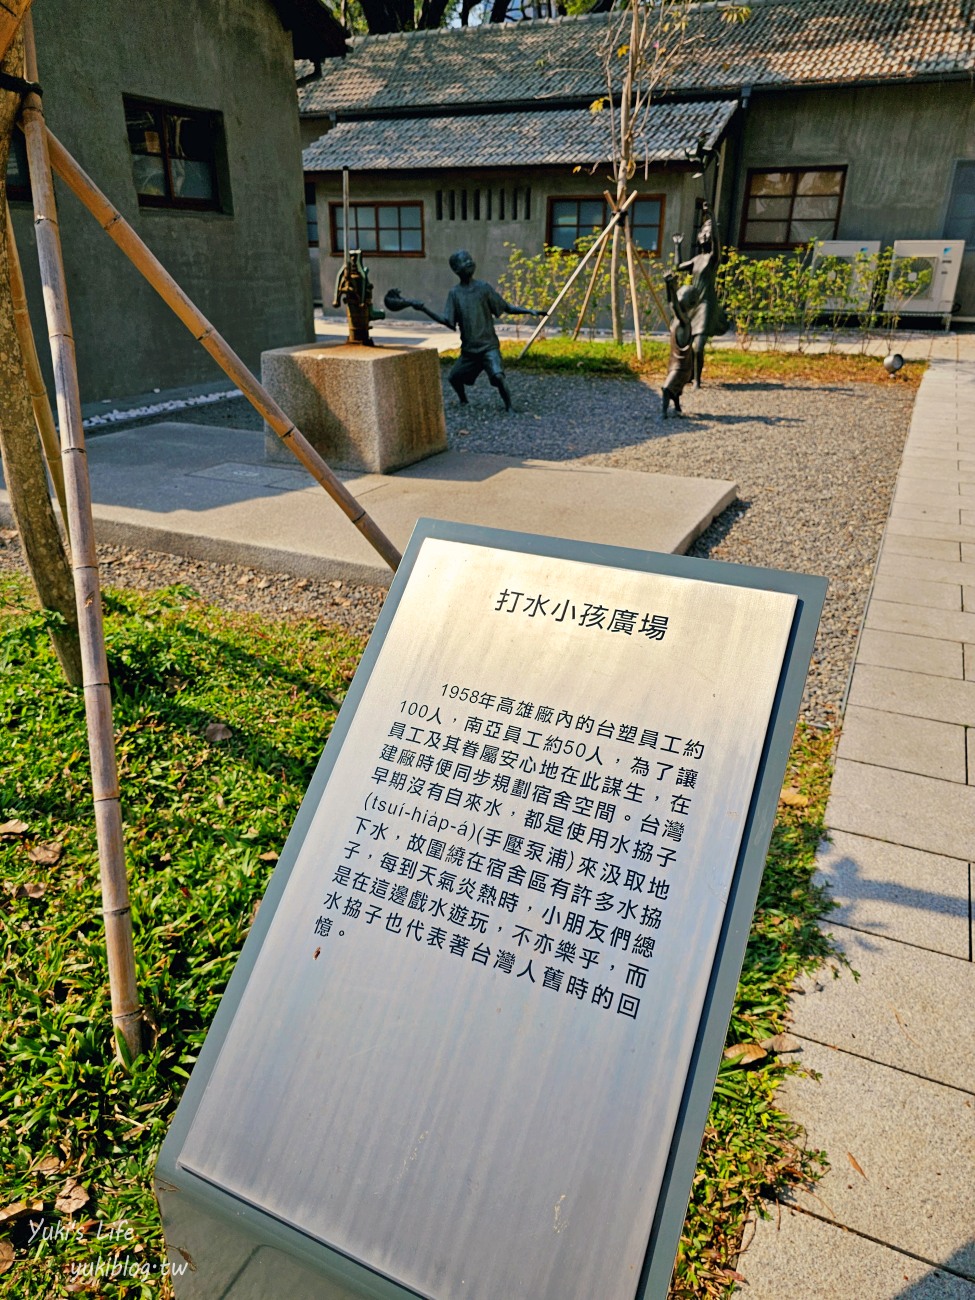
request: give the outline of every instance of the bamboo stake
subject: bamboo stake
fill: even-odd
[[[137,991],[131,914],[126,873],[110,693],[86,453],[74,349],[51,172],[47,155],[41,98],[32,93],[24,98],[23,117],[34,206],[38,250],[54,370],[82,657],[84,689],[113,1020],[117,1046],[124,1061],[141,1054],[143,1020]],[[28,80],[36,80],[37,74],[32,24],[25,21],[25,57]]]
[[[32,0],[4,0],[0,5],[0,62],[4,58],[16,35],[21,23],[28,12]]]
[[[59,439],[41,370],[29,314],[25,288],[9,206],[6,211],[6,230],[15,327],[21,350],[33,412],[48,468],[66,528],[68,519],[64,480]]]
[[[543,318],[519,354],[519,360],[524,357],[530,347],[545,326],[546,322],[597,249],[605,244],[611,233],[615,231],[621,218],[638,195],[635,190],[613,215],[597,239],[586,252],[553,302]]]
[[[576,326],[572,336],[573,342],[577,339],[588,309],[605,255],[608,241],[603,241],[590,280]]]
[[[237,355],[142,241],[134,230],[58,140],[47,129],[46,138],[53,169],[189,330],[264,418],[268,424],[324,489],[394,572],[402,559],[400,553],[356,499],[333,473],[321,457]]]
[[[628,221],[624,225],[626,254],[631,301],[632,316],[637,360],[642,362],[642,344],[639,319],[639,307],[636,290],[636,278],[634,260],[633,235]]]
[[[652,279],[646,267],[641,250],[635,248],[636,262],[652,295],[663,325],[667,326],[668,321],[666,308]]]

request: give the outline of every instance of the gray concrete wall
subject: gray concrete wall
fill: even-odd
[[[891,87],[868,87],[755,94],[747,111],[741,165],[743,179],[749,168],[847,165],[847,175],[837,239],[879,239],[885,246],[897,239],[942,239],[955,160],[975,158],[975,96],[970,83],[953,82]],[[975,316],[975,251],[966,253],[958,292],[962,315]],[[732,231],[736,242],[740,231],[740,206]]]
[[[46,116],[52,129],[229,342],[255,371],[264,350],[313,338],[298,121],[290,35],[284,32],[268,0],[97,0],[36,0],[33,11]],[[60,189],[59,212],[83,399],[112,398],[221,377],[219,370],[73,197]],[[125,126],[122,94],[223,113],[230,199],[225,213],[139,208]],[[45,339],[30,206],[17,203],[13,217],[27,277],[35,330]]]
[[[549,197],[600,195],[609,183],[606,177],[562,169],[512,169],[505,171],[450,171],[423,173],[355,173],[351,180],[351,201],[417,201],[423,203],[424,256],[366,256],[377,305],[390,287],[398,287],[406,297],[420,298],[432,308],[441,312],[450,288],[457,282],[447,263],[451,252],[467,247],[476,261],[478,277],[496,283],[509,260],[506,242],[530,254],[540,252],[546,239]],[[686,231],[685,256],[693,236],[694,202],[699,186],[686,171],[653,172],[647,181],[638,181],[641,194],[664,196],[663,256],[670,260],[672,233]],[[318,179],[320,258],[323,306],[327,315],[345,315],[332,309],[335,277],[342,259],[331,251],[329,202],[341,202],[341,175],[329,172]],[[481,220],[473,220],[473,190],[481,189]],[[446,193],[454,189],[456,219],[447,218]],[[436,218],[436,191],[445,193],[444,220]],[[468,193],[468,219],[461,219],[460,190]],[[485,190],[493,189],[492,220],[487,220]],[[518,220],[511,219],[512,192],[518,186]],[[505,189],[505,220],[499,218],[498,190]],[[524,189],[531,187],[530,217],[524,217]],[[397,319],[425,319],[406,310]]]

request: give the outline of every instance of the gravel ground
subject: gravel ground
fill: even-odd
[[[805,719],[822,726],[834,723],[843,696],[915,396],[906,385],[814,385],[764,382],[716,383],[685,392],[683,419],[660,420],[658,391],[637,380],[521,372],[509,376],[516,410],[508,416],[483,378],[470,392],[470,404],[462,409],[449,389],[445,394],[449,442],[457,450],[610,466],[627,470],[731,479],[738,484],[740,498],[691,547],[691,555],[824,575],[831,584],[802,708]],[[105,584],[144,587],[186,582],[207,599],[231,608],[318,618],[364,635],[370,631],[385,595],[383,588],[303,579],[113,547],[99,550]],[[260,420],[246,403],[239,399],[187,410],[175,418],[206,424],[259,428]],[[19,566],[21,559],[14,534],[0,532],[0,568]]]

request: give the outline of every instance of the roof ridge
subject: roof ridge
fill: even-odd
[[[576,15],[559,15],[553,18],[538,18],[524,21],[496,23],[486,22],[465,26],[450,26],[428,29],[421,29],[375,34],[363,33],[353,37],[348,44],[355,50],[367,44],[397,40],[454,36],[462,33],[472,34],[487,30],[498,32],[522,32],[539,27],[578,24],[595,21],[606,21],[609,15],[605,13],[587,13]],[[729,4],[732,0],[717,0],[718,5]],[[715,0],[706,0],[710,7],[715,7]],[[764,0],[755,0],[760,3]]]

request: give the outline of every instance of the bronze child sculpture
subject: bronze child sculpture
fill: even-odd
[[[689,313],[694,308],[696,297],[693,287],[688,285],[676,291],[677,273],[672,270],[665,275],[666,293],[674,313],[670,329],[670,365],[662,390],[662,419],[667,419],[668,406],[672,403],[676,414],[682,415],[680,398],[684,388],[693,378],[695,358],[692,345],[692,319]]]
[[[466,386],[473,384],[483,370],[487,375],[489,382],[499,391],[507,411],[511,411],[511,398],[504,375],[499,341],[494,328],[494,320],[503,314],[517,314],[541,317],[547,313],[509,304],[486,282],[474,279],[475,262],[468,250],[459,250],[449,257],[449,265],[461,282],[449,292],[443,317],[418,301],[404,299],[398,289],[392,289],[385,296],[385,306],[394,312],[410,306],[450,329],[459,329],[461,338],[461,354],[447,376],[462,405],[467,403]]]
[[[703,204],[704,221],[696,239],[698,251],[691,259],[680,263],[677,269],[682,272],[690,271],[692,275],[690,288],[693,292],[693,299],[688,308],[691,324],[691,344],[693,355],[693,368],[695,386],[700,388],[706,341],[713,334],[724,332],[719,320],[720,315],[716,289],[716,282],[721,252],[720,239],[708,203]]]

